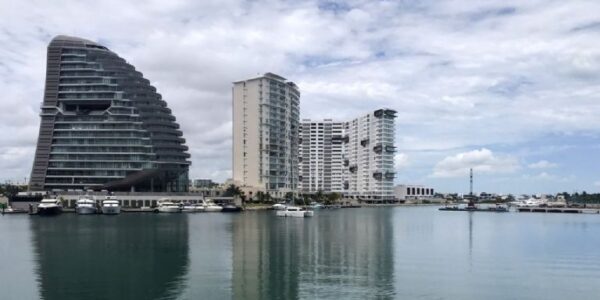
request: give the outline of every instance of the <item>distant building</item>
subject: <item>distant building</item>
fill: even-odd
[[[233,83],[233,180],[244,186],[258,189],[269,193],[275,197],[282,197],[288,192],[296,192],[298,185],[298,153],[299,109],[300,93],[298,87],[293,83],[278,75],[271,73],[267,73],[262,76]]]
[[[89,190],[175,192],[187,191],[189,162],[188,148],[173,114],[161,96],[144,76],[122,58],[102,45],[77,37],[57,36],[50,43],[47,50],[47,65],[44,97],[41,108],[41,122],[30,182],[30,190]]]
[[[369,202],[385,202],[394,200],[394,180],[395,176],[394,165],[394,154],[396,150],[394,145],[395,133],[394,119],[396,118],[396,111],[389,109],[379,109],[348,122],[345,126],[344,147],[345,162],[344,177],[344,193],[347,198],[354,198]]]
[[[329,118],[322,121],[313,121],[306,119],[301,122],[300,131],[299,166],[300,171],[299,184],[299,191],[303,193],[314,193],[321,191],[325,193],[336,192],[343,192],[343,140],[344,122],[335,122]]]
[[[481,201],[492,201],[497,199],[498,197],[499,199],[499,195],[495,194],[496,193],[491,193],[481,192],[478,197],[478,200]]]
[[[210,179],[194,179],[193,182],[192,187],[197,189],[202,188],[210,188],[218,186],[218,184],[214,182]]]
[[[401,200],[421,200],[426,199],[433,198],[435,194],[433,188],[427,187],[423,185],[412,185],[400,184],[402,185],[397,185],[394,189],[396,199]]]

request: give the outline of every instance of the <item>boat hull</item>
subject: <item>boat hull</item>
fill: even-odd
[[[277,211],[276,214],[277,216],[284,217],[295,217],[299,218],[310,217],[314,216],[314,212],[312,211]]]
[[[62,213],[62,208],[60,207],[45,207],[39,208],[38,206],[37,214],[39,215],[48,216],[53,215],[57,215]]]
[[[120,207],[102,207],[102,214],[109,215],[116,215],[120,214]]]
[[[242,208],[237,206],[226,206],[222,208],[222,212],[241,212],[242,210]]]
[[[182,210],[182,212],[187,213],[195,213],[202,212],[204,211],[204,207],[200,206],[191,207],[185,206],[184,206]]]
[[[80,215],[87,215],[96,214],[97,212],[97,208],[93,207],[89,207],[85,206],[87,207],[77,207],[76,209],[76,213]]]
[[[157,212],[164,213],[179,213],[181,212],[181,208],[177,207],[159,207],[157,210]]]
[[[204,209],[205,212],[221,212],[223,209],[223,207],[217,206],[205,206]]]

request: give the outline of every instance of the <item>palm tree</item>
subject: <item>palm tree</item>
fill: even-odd
[[[224,195],[225,197],[240,196],[243,194],[240,188],[237,186],[233,184],[232,184],[225,190]]]

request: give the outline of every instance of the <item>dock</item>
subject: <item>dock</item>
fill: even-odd
[[[545,207],[519,207],[515,209],[518,212],[544,213],[560,213],[583,214],[600,214],[600,210],[598,209],[575,208],[567,208]]]

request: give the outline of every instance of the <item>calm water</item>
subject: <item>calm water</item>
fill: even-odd
[[[600,292],[600,215],[594,215],[440,212],[432,207],[408,208],[369,208],[320,211],[311,219],[276,218],[272,212],[247,212],[240,214],[209,213],[188,215],[123,214],[119,216],[81,216],[66,214],[56,217],[0,216],[0,299],[402,299],[598,299]]]

